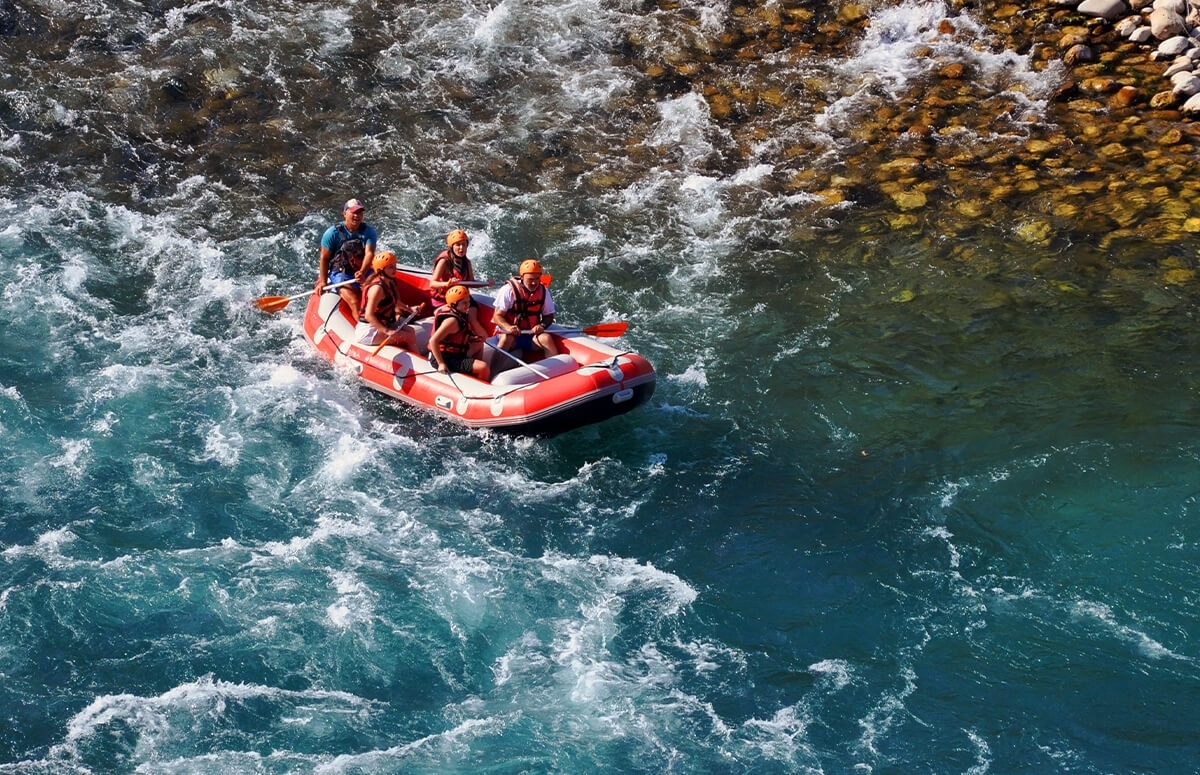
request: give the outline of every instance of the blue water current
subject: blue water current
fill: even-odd
[[[0,439],[0,773],[1179,773],[1200,771],[1200,502],[1196,290],[1136,270],[1156,251],[1195,261],[1200,240],[1134,256],[1106,254],[1099,241],[1028,245],[998,223],[959,233],[953,245],[933,231],[891,231],[887,201],[810,215],[804,194],[777,185],[785,164],[832,165],[857,112],[890,97],[862,76],[921,77],[903,42],[931,28],[918,23],[837,62],[775,60],[780,80],[827,79],[832,93],[798,134],[826,136],[826,148],[796,162],[781,131],[744,162],[697,93],[650,89],[630,50],[670,62],[677,45],[733,23],[738,9],[718,0],[660,3],[586,0],[304,3],[293,0],[148,4],[11,2],[0,17]],[[467,229],[478,275],[502,278],[530,254],[547,266],[564,324],[629,321],[622,343],[658,368],[658,392],[633,413],[544,440],[471,431],[363,389],[303,340],[300,302],[269,316],[253,300],[312,288],[318,237],[352,195],[404,264],[427,266],[451,228]],[[875,4],[871,12],[935,20],[951,9],[915,0]],[[1033,112],[1053,76],[1025,72]],[[1107,261],[1130,270],[1092,285],[1088,268]],[[1061,266],[1054,283],[1029,267]]]

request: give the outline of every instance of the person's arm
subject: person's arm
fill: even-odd
[[[503,333],[511,335],[519,334],[519,327],[515,325],[509,312],[514,299],[511,287],[506,283],[494,299],[493,323],[496,329]]]
[[[519,333],[519,329],[514,323],[510,322],[509,317],[500,307],[496,307],[493,313],[493,323],[498,331],[508,334],[515,335]]]
[[[555,317],[555,307],[549,289],[544,289],[543,310],[539,318],[538,324],[533,328],[533,333],[538,334],[544,332],[546,328],[553,324]]]
[[[468,321],[473,334],[481,339],[487,339],[490,335],[490,333],[485,325],[479,319],[476,307],[472,307],[468,317]]]
[[[313,287],[319,293],[325,289],[325,282],[329,277],[329,259],[334,257],[334,248],[330,247],[334,238],[330,229],[326,229],[324,234],[320,235],[320,252],[317,257],[317,282],[313,283]]]
[[[361,267],[355,275],[356,280],[360,283],[374,272],[372,266],[375,253],[375,246],[374,242],[364,242],[364,256]]]
[[[323,290],[327,280],[332,252],[323,242],[320,249],[318,265],[319,265],[318,277],[314,285],[315,291],[320,294]]]
[[[444,290],[450,286],[449,275],[449,259],[443,258],[436,261],[434,268],[431,274],[430,287],[435,290]]]

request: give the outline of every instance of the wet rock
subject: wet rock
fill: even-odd
[[[1114,31],[1123,38],[1128,38],[1137,30],[1143,27],[1140,17],[1132,16],[1123,19],[1114,26]]]
[[[908,190],[897,191],[891,194],[892,200],[902,212],[906,212],[925,207],[928,201],[926,194],[919,190],[907,189]]]
[[[1123,86],[1116,92],[1110,100],[1110,106],[1114,108],[1126,108],[1135,104],[1140,99],[1140,92],[1136,87],[1130,86]]]
[[[1150,107],[1156,110],[1161,110],[1172,107],[1177,103],[1178,97],[1171,91],[1165,91],[1157,93],[1151,97],[1150,103]]]
[[[1023,241],[1030,244],[1043,245],[1049,244],[1050,238],[1054,231],[1053,226],[1048,222],[1044,220],[1037,220],[1020,224],[1016,230],[1016,236]]]
[[[837,17],[837,21],[842,24],[852,25],[869,19],[869,12],[864,6],[858,3],[852,2],[843,6],[838,12]]]
[[[1070,47],[1064,55],[1063,60],[1067,65],[1073,67],[1082,63],[1094,61],[1095,57],[1094,53],[1089,46],[1082,44],[1077,44]]]
[[[1159,145],[1175,145],[1183,141],[1183,132],[1177,128],[1171,128],[1160,137],[1158,141]]]
[[[1085,31],[1069,31],[1061,37],[1060,37],[1057,44],[1060,49],[1067,50],[1076,45],[1087,45],[1089,38]]]
[[[953,63],[945,65],[938,69],[938,74],[943,78],[955,80],[963,78],[965,69],[964,65],[960,63]]]
[[[187,81],[185,76],[178,74],[168,77],[161,86],[161,90],[173,101],[178,102],[190,102],[194,97],[196,92]]]
[[[1080,91],[1092,95],[1113,93],[1122,86],[1115,78],[1104,76],[1085,79],[1080,85]]]

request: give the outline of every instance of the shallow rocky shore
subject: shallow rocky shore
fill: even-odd
[[[811,195],[813,211],[840,221],[863,209],[891,209],[882,229],[924,232],[929,240],[967,245],[971,234],[981,228],[1003,230],[1014,243],[1049,249],[1086,245],[1131,266],[1145,261],[1168,284],[1190,283],[1195,277],[1195,256],[1176,256],[1161,247],[1200,236],[1200,182],[1194,174],[1200,127],[1194,120],[1200,101],[1190,89],[1200,87],[1193,65],[1199,60],[1196,5],[1179,15],[1188,31],[1159,22],[1167,14],[1140,0],[1048,0],[1033,4],[985,0],[953,0],[936,33],[972,47],[1029,57],[1034,70],[1053,76],[1058,87],[1040,100],[1022,82],[981,82],[971,58],[947,59],[929,46],[929,76],[914,83],[888,107],[868,115],[852,131],[852,144],[837,149],[844,161],[834,166],[812,163],[827,152],[820,139],[797,131],[839,95],[826,94],[818,71],[810,83],[773,83],[770,68],[755,65],[779,57],[833,57],[862,41],[870,25],[870,9],[853,2],[830,8],[785,1],[739,4],[733,11],[738,24],[714,39],[697,35],[693,48],[644,65],[647,74],[664,89],[694,89],[704,94],[713,116],[734,138],[746,163],[768,145],[775,151],[777,185],[794,193]],[[859,224],[863,234],[880,231],[877,219]],[[987,39],[978,40],[975,23],[987,25]]]
[[[1067,25],[1056,47],[1068,67],[1079,68],[1101,62],[1116,64],[1118,69],[1130,68],[1125,78],[1090,75],[1086,70],[1080,74],[1092,92],[1112,93],[1115,104],[1145,104],[1156,110],[1177,109],[1186,116],[1200,113],[1200,76],[1196,72],[1200,54],[1200,5],[1191,0],[1056,0],[1057,4],[1074,11],[1086,19],[1086,23]],[[1145,56],[1134,56],[1122,41],[1128,41]],[[1161,77],[1157,84],[1153,77],[1156,71]]]
[[[780,243],[792,238],[888,240],[898,232],[956,260],[980,261],[971,238],[984,231],[1037,253],[1079,256],[1083,245],[1122,266],[1148,266],[1172,285],[1193,280],[1197,256],[1191,245],[1200,241],[1200,181],[1194,171],[1200,139],[1199,87],[1198,0],[1050,0],[945,0],[945,15],[920,32],[927,44],[904,54],[923,67],[897,87],[858,80],[837,68],[858,56],[876,21],[898,3],[809,0],[738,0],[705,17],[703,3],[636,0],[635,24],[605,54],[643,75],[581,120],[530,125],[519,141],[494,143],[463,129],[477,155],[467,163],[454,159],[458,178],[445,186],[447,197],[484,198],[492,180],[523,192],[582,186],[603,194],[622,191],[661,169],[704,170],[727,181],[747,170],[770,169],[747,187],[769,191],[729,199],[755,218],[764,201],[782,202]],[[280,82],[326,84],[326,74],[304,54],[314,43],[305,39],[273,41],[273,46],[295,49],[277,61],[295,63],[290,71],[270,75],[276,57],[265,49],[258,66],[197,55],[195,40],[218,53],[232,26],[229,9],[206,6],[187,16],[186,46],[164,37],[117,36],[85,13],[46,16],[0,2],[0,32],[12,53],[6,83],[11,93],[53,94],[52,102],[0,100],[0,110],[42,157],[89,162],[89,184],[148,197],[198,175],[262,188],[287,218],[312,212],[311,194],[339,170],[340,158],[295,165],[310,138],[342,130],[340,100],[322,98],[310,106],[280,91]],[[376,59],[395,37],[364,10],[363,37],[336,58],[346,92],[367,95],[369,120],[344,141],[394,143],[356,172],[385,180],[394,175],[407,146],[395,137],[427,130],[455,137],[440,111],[415,109],[418,87],[464,127],[496,122],[496,92],[535,88],[500,67],[492,79],[420,79],[410,74],[381,77]],[[663,121],[658,108],[676,98],[698,104],[697,132],[711,151],[698,160],[673,143],[649,141]],[[141,56],[157,80],[129,79],[117,49]],[[56,69],[51,89],[42,82],[47,62]]]

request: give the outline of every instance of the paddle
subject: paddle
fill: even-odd
[[[493,344],[487,340],[483,340],[485,344],[498,352],[502,353],[519,364],[528,368],[543,379],[549,379],[550,375],[519,358],[510,352]]]
[[[474,280],[472,281],[456,281],[451,284],[469,288],[494,287],[502,283],[496,280]],[[551,275],[543,274],[540,281],[543,286],[549,287],[551,280]]]
[[[414,309],[395,329],[398,330],[408,325],[417,314],[417,310]],[[388,344],[389,336],[371,352],[371,356],[374,356],[379,353],[382,348]]]
[[[313,295],[316,291],[315,288],[303,293],[288,297],[280,296],[267,296],[259,298],[255,301],[255,305],[262,311],[272,313],[281,311],[292,301]],[[348,280],[323,286],[325,290],[337,288],[355,283],[357,280]]]
[[[629,323],[624,321],[601,323],[582,328],[575,328],[549,329],[549,333],[565,334],[574,333],[582,333],[588,336],[603,338],[618,338],[626,333]],[[531,331],[521,331],[525,334],[532,333]]]

